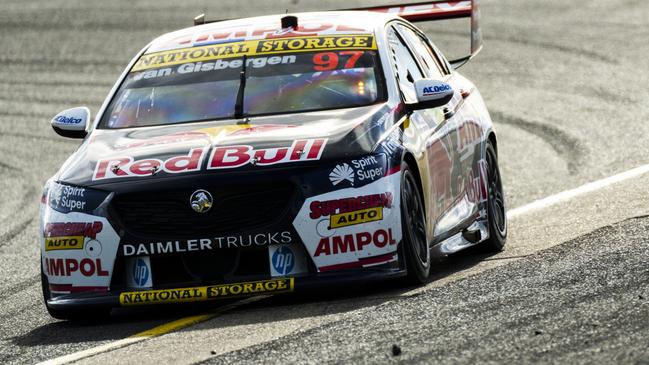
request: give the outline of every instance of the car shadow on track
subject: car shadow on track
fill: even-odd
[[[45,317],[51,320],[49,323],[35,328],[25,334],[9,339],[12,343],[20,347],[28,347],[54,345],[91,343],[116,340],[122,339],[171,321],[180,318],[201,313],[206,309],[193,306],[169,308],[162,307],[144,308],[133,309],[124,314],[119,314],[94,320],[74,321],[61,321],[49,318],[45,307],[41,304],[36,308],[38,316]],[[221,301],[218,305],[224,305]],[[215,307],[213,303],[211,308]]]
[[[246,305],[225,313],[209,323],[208,328],[225,328],[232,326],[307,318],[349,312],[366,307],[376,306],[388,301],[407,298],[404,294],[420,287],[406,284],[404,280],[387,280],[378,282],[351,284],[340,286],[328,286],[318,290],[312,290],[276,296]],[[216,302],[117,310],[108,318],[102,318],[91,321],[58,321],[45,324],[11,340],[16,345],[22,347],[90,343],[122,339],[176,319],[215,310],[232,302],[220,301]],[[457,254],[434,265],[429,283],[454,275],[470,268],[491,256],[473,250],[466,253]],[[267,315],[269,309],[281,311],[282,315]],[[43,307],[43,317],[47,315]]]
[[[274,317],[278,320],[296,319],[302,317],[309,317],[324,314],[336,314],[376,305],[393,300],[407,298],[409,292],[466,270],[493,256],[495,254],[485,254],[476,249],[469,249],[464,252],[453,255],[447,259],[433,264],[433,268],[427,284],[421,285],[408,284],[405,279],[396,279],[366,283],[352,283],[341,286],[329,286],[318,290],[314,289],[272,297],[266,300],[253,303],[239,309],[239,311],[245,311],[275,309],[282,307],[292,308],[301,305],[300,311],[288,311],[289,317],[280,317],[270,316],[263,322],[272,322]],[[302,311],[303,307],[313,307],[313,311]],[[320,313],[325,307],[327,313]],[[220,323],[214,323],[217,327]]]

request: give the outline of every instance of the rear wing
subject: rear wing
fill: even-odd
[[[411,3],[394,6],[376,6],[363,8],[347,9],[344,10],[365,11],[370,11],[395,14],[411,22],[434,21],[461,18],[471,18],[471,47],[469,55],[456,60],[450,61],[454,68],[458,68],[463,65],[480,52],[483,46],[483,41],[482,32],[480,26],[480,19],[479,0],[467,0],[465,1],[434,1]]]
[[[417,2],[398,5],[378,6],[359,8],[341,9],[349,11],[369,11],[395,14],[411,22],[435,21],[459,18],[471,18],[471,47],[469,55],[449,62],[455,68],[462,66],[480,52],[483,46],[483,39],[480,24],[480,19],[479,0],[449,1],[436,1]],[[222,21],[223,20],[205,20],[205,14],[200,14],[194,18],[194,25],[198,25]]]

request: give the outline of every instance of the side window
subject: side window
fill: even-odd
[[[393,59],[392,61],[393,67],[398,78],[399,86],[407,103],[417,102],[416,92],[414,86],[414,81],[423,78],[423,75],[411,53],[403,40],[397,33],[393,27],[389,27],[387,31],[387,38]]]
[[[434,52],[430,47],[426,40],[420,35],[410,28],[402,24],[398,25],[400,31],[411,45],[412,48],[416,56],[424,68],[427,75],[427,77],[441,80],[445,73],[440,61],[439,61]]]
[[[443,65],[442,69],[444,70],[443,74],[451,74],[452,68],[450,64],[443,54],[436,45],[429,40],[428,43],[432,48],[434,53],[437,57],[437,60]]]

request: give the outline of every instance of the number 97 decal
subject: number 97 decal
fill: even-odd
[[[338,69],[341,62],[345,62],[342,68],[348,69],[356,67],[356,64],[360,58],[365,53],[362,51],[342,51],[340,52],[328,52],[318,53],[313,56],[314,70],[319,71],[329,71]]]

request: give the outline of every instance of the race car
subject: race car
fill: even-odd
[[[47,311],[55,318],[72,319],[109,313],[112,308],[189,302],[283,293],[318,285],[401,277],[412,283],[426,283],[434,260],[478,244],[491,251],[501,251],[507,236],[504,196],[498,165],[496,136],[489,113],[477,88],[455,70],[479,52],[482,42],[476,1],[416,3],[402,6],[268,16],[212,22],[197,16],[194,26],[156,38],[134,57],[91,122],[88,107],[67,109],[53,118],[50,125],[61,136],[83,139],[81,145],[46,184],[42,195],[40,233],[42,284]],[[446,19],[471,16],[471,51],[468,57],[449,62],[428,37],[409,21]]]

